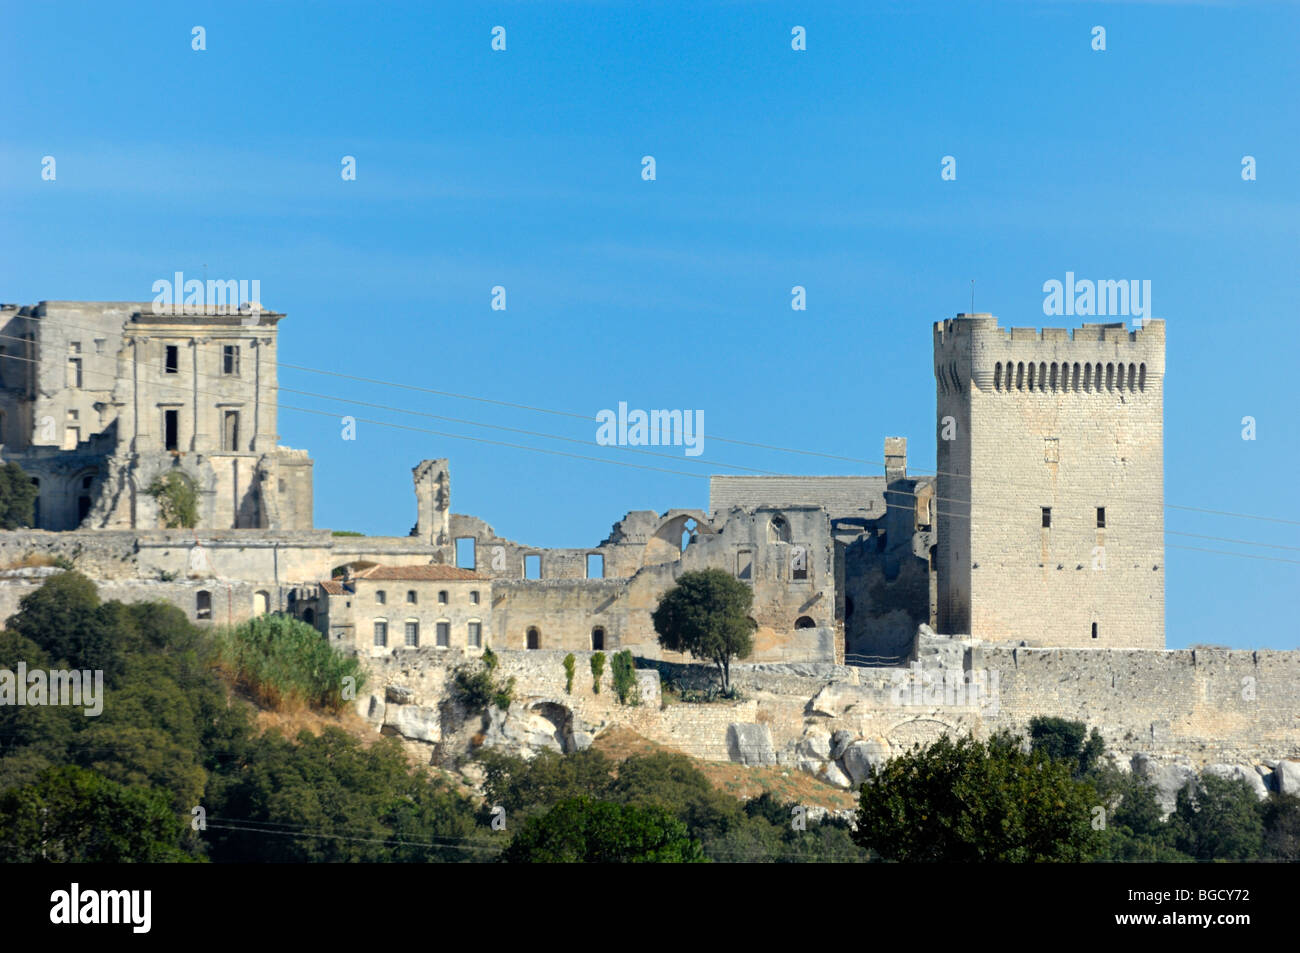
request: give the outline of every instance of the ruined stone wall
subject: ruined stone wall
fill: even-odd
[[[915,673],[909,669],[862,669],[824,664],[734,666],[733,677],[745,700],[719,704],[654,704],[661,675],[666,685],[687,672],[704,681],[710,676],[698,666],[682,670],[668,663],[638,660],[638,680],[646,689],[647,703],[635,708],[618,704],[610,691],[608,667],[600,694],[591,691],[590,652],[574,652],[577,663],[572,694],[564,691],[563,651],[500,651],[500,676],[516,678],[514,713],[546,711],[553,724],[589,736],[617,724],[699,758],[796,765],[842,786],[861,777],[864,761],[840,760],[846,772],[831,764],[856,743],[872,756],[893,756],[945,734],[973,733],[980,739],[1002,729],[1024,732],[1033,716],[1063,717],[1099,728],[1117,762],[1126,767],[1137,754],[1162,763],[1252,765],[1300,755],[1300,652],[1184,652],[1011,648],[948,640],[946,646],[923,662],[924,672],[982,677],[987,694],[930,698],[915,692],[904,681]],[[436,654],[420,650],[369,662],[375,679],[358,705],[362,714],[391,726],[401,721],[384,715],[385,686],[401,686],[424,712],[414,720],[426,725],[444,718],[451,670],[469,660],[454,652]],[[759,738],[771,755],[755,760],[736,750],[736,735]]]
[[[118,601],[125,603],[160,602],[175,606],[196,623],[217,625],[238,624],[277,606],[285,592],[245,582],[205,579],[183,579],[165,582],[157,580],[119,579],[95,580],[101,602]],[[54,569],[0,571],[0,624],[18,610],[21,599],[41,586],[52,575],[59,571]],[[199,612],[199,592],[208,593],[207,612]]]

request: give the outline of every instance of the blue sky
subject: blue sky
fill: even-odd
[[[595,446],[593,422],[282,370],[283,387],[579,439],[568,444],[286,393],[281,402],[326,413],[281,412],[282,444],[310,449],[316,461],[316,525],[401,536],[415,520],[409,468],[424,457],[450,457],[454,510],[484,517],[504,535],[541,546],[593,546],[627,510],[707,505],[707,475],[722,463],[790,473],[880,473],[880,467],[711,442],[712,435],[877,461],[885,435],[906,435],[915,471],[935,466],[931,323],[975,306],[1015,326],[1071,323],[1042,316],[1042,282],[1065,275],[1150,279],[1155,315],[1168,321],[1165,433],[1167,503],[1267,516],[1251,520],[1169,509],[1168,530],[1300,548],[1300,505],[1290,491],[1300,457],[1293,313],[1300,296],[1300,70],[1293,52],[1300,12],[1295,4],[1067,3],[525,3],[447,4],[133,3],[4,3],[0,11],[0,300],[150,299],[153,281],[172,275],[260,279],[264,305],[287,312],[279,345],[283,362],[590,416],[615,406],[704,410],[705,454],[657,461]],[[1279,562],[1169,548],[1167,555],[1167,643],[1293,648],[1299,551],[1170,536],[1167,542],[1298,561]],[[699,473],[699,477],[634,469],[360,423],[355,442],[341,439],[342,414]],[[807,287],[807,311],[790,310],[792,286]],[[807,51],[790,50],[792,26],[807,28]],[[1258,180],[1241,180],[1242,156],[1256,156]],[[942,156],[957,158],[957,180],[940,180]],[[506,287],[507,310],[489,309],[492,286]],[[1107,51],[1090,49],[1092,26],[1106,27]],[[494,25],[506,27],[507,51],[489,49]],[[641,156],[656,157],[657,180],[641,180]],[[57,180],[41,181],[42,156],[56,157]],[[356,156],[357,180],[341,180],[342,156]],[[1240,439],[1244,415],[1257,418],[1257,440]],[[206,28],[206,51],[191,50],[192,26]]]

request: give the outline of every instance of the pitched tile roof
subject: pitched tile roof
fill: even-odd
[[[342,584],[339,580],[323,580],[320,584],[322,589],[327,593],[333,595],[340,595],[344,594],[344,588]]]
[[[457,567],[437,564],[414,566],[376,566],[359,571],[355,576],[359,579],[382,581],[487,581],[486,577],[481,576],[475,572]]]

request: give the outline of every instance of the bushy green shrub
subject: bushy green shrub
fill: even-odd
[[[192,528],[196,526],[198,518],[197,505],[197,494],[191,482],[175,470],[155,479],[145,492],[156,500],[159,508],[159,516],[166,528]]]
[[[639,687],[637,686],[633,658],[631,652],[626,649],[615,654],[612,658],[612,675],[614,691],[620,703],[635,705],[639,704]]]
[[[347,695],[354,698],[366,679],[357,658],[344,656],[334,650],[313,626],[283,614],[268,614],[217,634],[217,662],[228,676],[267,707],[277,710],[295,709],[306,706],[334,711],[340,711],[346,702],[345,686],[351,688]]]
[[[566,684],[565,689],[567,694],[571,694],[573,681],[575,674],[576,660],[574,654],[568,653],[563,661],[563,665],[566,675]]]
[[[599,695],[600,689],[600,680],[603,674],[606,658],[603,652],[597,650],[590,659],[590,665],[593,676],[593,692]]]
[[[33,525],[35,504],[39,491],[19,465],[11,461],[0,467],[0,529],[10,530]]]
[[[494,673],[499,660],[490,648],[485,648],[481,661],[481,667],[476,668],[463,666],[457,669],[454,676],[454,682],[463,704],[471,711],[482,711],[490,704],[495,704],[498,709],[506,711],[511,703],[516,680],[512,676],[503,684],[497,682]]]

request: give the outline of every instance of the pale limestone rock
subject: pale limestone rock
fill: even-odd
[[[1283,794],[1300,795],[1300,761],[1289,759],[1285,759],[1277,762],[1274,772],[1275,783],[1279,792]]]
[[[731,760],[747,765],[771,765],[777,762],[769,727],[765,724],[732,723],[728,728],[728,749]]]
[[[882,765],[888,758],[889,753],[888,746],[878,741],[867,740],[854,743],[848,746],[844,753],[842,761],[845,770],[855,788],[870,779],[873,770]]]
[[[427,707],[411,705],[401,705],[393,708],[386,722],[403,737],[412,740],[428,742],[441,742],[441,723],[439,710],[435,707]]]
[[[1134,772],[1150,781],[1154,785],[1156,800],[1166,814],[1171,813],[1175,807],[1177,794],[1189,784],[1195,781],[1197,777],[1196,771],[1190,764],[1157,762],[1149,753],[1139,753],[1133,756],[1132,763]]]
[[[850,731],[841,729],[834,732],[831,737],[832,741],[830,755],[830,760],[839,760],[843,755],[848,746],[855,740],[854,734]]]

